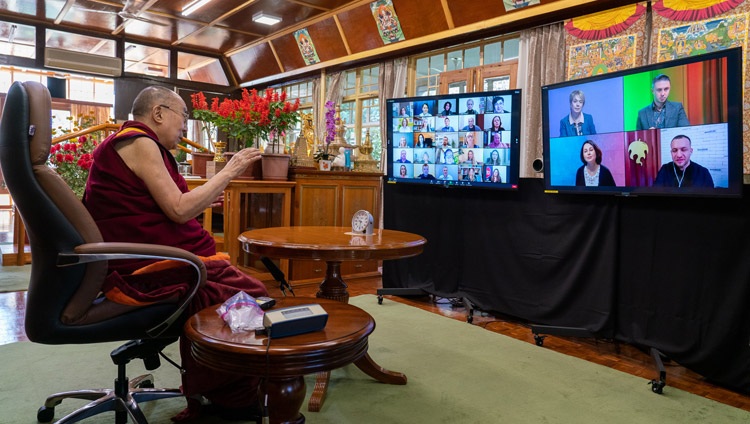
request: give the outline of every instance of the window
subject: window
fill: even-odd
[[[344,136],[345,141],[351,145],[359,145],[365,142],[368,132],[373,148],[372,158],[380,161],[382,144],[380,130],[380,110],[378,81],[380,69],[377,65],[349,71],[345,73],[343,90],[344,96],[340,109],[340,117],[344,122],[346,130]]]
[[[287,96],[287,101],[295,101],[296,99],[300,99],[300,107],[297,112],[301,113],[309,114],[313,113],[313,80],[305,80],[275,87],[274,90],[278,92],[286,92]],[[302,124],[301,119],[289,134],[286,135],[285,143],[287,147],[293,146],[301,129]]]
[[[35,44],[36,46],[36,32],[35,27],[21,24],[4,22],[0,20],[0,34],[7,34],[7,38],[3,37],[0,41],[0,54],[10,56],[14,56],[34,59],[36,56]]]
[[[170,54],[169,50],[132,43],[125,42],[124,65],[124,71],[137,74],[161,77],[165,78],[169,77],[169,66]]]
[[[518,35],[490,39],[432,52],[412,58],[415,71],[412,78],[415,87],[414,92],[416,96],[424,96],[437,94],[439,86],[439,73],[499,63],[509,60],[518,58],[519,44],[519,39]]]
[[[183,80],[228,86],[229,82],[218,58],[186,53],[182,52],[178,52],[178,65],[177,78]]]

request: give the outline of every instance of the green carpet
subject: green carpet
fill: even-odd
[[[0,292],[24,291],[28,289],[31,269],[31,265],[25,265],[23,266],[0,266]]]
[[[320,413],[304,412],[308,423],[537,423],[606,424],[651,422],[663,424],[710,423],[750,423],[750,413],[666,386],[663,395],[653,394],[646,380],[494,333],[472,325],[433,314],[386,299],[381,306],[373,294],[352,298],[351,303],[369,311],[377,321],[377,327],[370,339],[370,356],[384,368],[406,373],[408,385],[394,386],[377,383],[352,366],[333,371],[327,399]],[[0,347],[0,423],[36,423],[36,411],[47,394],[64,389],[109,386],[116,371],[107,356],[115,344],[91,346],[45,346],[29,343],[16,343]],[[185,405],[179,398],[143,404],[151,424],[170,423],[169,418]],[[155,373],[157,386],[178,386],[178,373],[171,365],[164,363]],[[83,401],[67,400],[55,409],[57,419]],[[112,423],[112,415],[90,419],[85,423]],[[142,363],[134,362],[128,374],[135,376]],[[307,377],[308,395],[313,384],[312,377]],[[170,354],[175,357],[176,345],[171,345]],[[203,423],[220,422],[207,419]]]

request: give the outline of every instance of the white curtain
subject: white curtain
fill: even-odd
[[[325,138],[325,130],[326,126],[325,119],[325,103],[331,101],[339,107],[343,98],[342,87],[344,72],[328,73],[325,86],[325,93],[321,93],[321,85],[319,79],[314,86],[314,93],[319,96],[314,96],[314,103],[315,105],[313,118],[315,123],[318,140],[322,143]],[[321,94],[323,101],[319,102]]]
[[[385,117],[387,116],[386,105],[386,100],[392,98],[405,97],[408,73],[408,58],[397,58],[392,61],[382,62],[379,77],[379,84],[380,126],[382,143],[381,150],[381,161],[380,166],[382,171],[387,161],[387,157],[386,142],[385,138],[386,134],[386,124]]]
[[[536,158],[543,158],[541,86],[563,81],[565,77],[565,39],[563,23],[554,24],[522,31],[520,37],[518,79],[520,87],[523,91],[522,132],[522,143],[520,159],[520,177],[525,178],[543,176],[534,172],[532,168],[532,163]]]

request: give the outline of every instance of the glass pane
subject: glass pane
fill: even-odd
[[[416,90],[416,96],[424,96],[428,95],[429,92],[429,88],[426,84],[426,80],[419,82],[423,85],[417,85]]]
[[[380,132],[380,126],[371,126],[373,127],[363,128],[362,130],[361,139],[363,143],[367,133],[369,130],[370,139],[373,149],[371,156],[374,160],[380,161],[381,159],[382,142]]]
[[[484,91],[490,91],[505,90],[509,89],[510,77],[508,76],[501,76],[503,77],[489,78],[484,79],[484,88],[483,86]]]
[[[163,77],[165,78],[169,76],[169,64],[170,54],[169,50],[132,43],[125,43],[125,63],[124,68],[125,72],[129,72],[146,75]]]
[[[430,67],[428,73],[432,75],[443,72],[445,67],[444,62],[444,55],[440,54],[441,55],[435,55],[430,58]]]
[[[501,62],[501,48],[502,42],[497,42],[495,43],[491,43],[484,46],[484,65],[492,64]]]
[[[454,82],[449,84],[448,89],[448,93],[451,94],[458,94],[465,93],[466,91],[466,85],[467,87],[466,81],[457,81],[459,82]]]
[[[416,60],[416,74],[417,78],[424,77],[426,77],[429,73],[429,58],[421,58]]]
[[[13,81],[12,76],[12,72],[8,68],[2,67],[0,69],[0,92],[7,93]]]
[[[464,55],[464,61],[463,68],[475,67],[480,66],[480,47],[479,46],[465,50]]]
[[[518,58],[519,54],[519,38],[509,39],[504,41],[503,46],[503,60],[508,60]]]
[[[35,53],[36,36],[35,27],[27,25],[0,21],[0,54],[11,56],[15,56],[34,59]]]
[[[340,113],[340,117],[346,125],[353,125],[355,121],[355,104],[353,101],[341,103]]]
[[[45,47],[52,47],[60,49],[111,57],[116,57],[116,41],[112,40],[76,34],[50,29],[46,29],[46,38]]]
[[[449,71],[456,70],[464,68],[463,59],[463,51],[457,51],[449,52],[447,56],[448,57],[447,64],[447,70]]]
[[[228,86],[229,82],[220,62],[217,58],[181,52],[178,52],[178,63],[177,78],[183,80],[198,82],[210,83],[219,85]]]
[[[69,79],[69,90],[68,97],[70,100],[87,101],[91,101],[94,97],[94,84],[93,80],[75,79]]]

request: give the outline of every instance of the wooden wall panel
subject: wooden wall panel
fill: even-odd
[[[284,67],[284,72],[302,68],[306,66],[293,33],[290,33],[279,37],[271,41],[278,57]],[[316,49],[319,49],[317,41],[313,39]]]
[[[407,40],[429,35],[449,29],[441,0],[423,0],[417,1],[407,0],[393,1],[396,12],[401,24],[402,29]],[[475,8],[476,0],[469,2],[463,0],[463,8]],[[500,0],[495,1],[502,7]]]
[[[446,0],[450,12],[454,22],[454,26],[457,27],[482,21],[500,16],[506,14],[502,0],[472,0],[469,8],[465,0]]]
[[[250,81],[278,74],[282,71],[279,67],[274,55],[268,43],[263,43],[230,56],[229,61],[240,81]]]
[[[308,27],[306,27],[315,47],[316,51],[321,62],[347,56],[346,48],[334,19],[330,18],[316,23]],[[273,40],[272,42],[277,54],[284,65],[286,72],[301,68],[306,66],[298,47],[293,32]]]
[[[375,21],[370,10],[369,4],[345,11],[337,15],[348,44],[352,53],[357,53],[384,46]]]
[[[346,48],[336,24],[333,18],[329,18],[316,23],[311,26],[307,27],[309,33],[315,45],[319,58],[323,61],[330,60],[346,56],[347,54]]]

